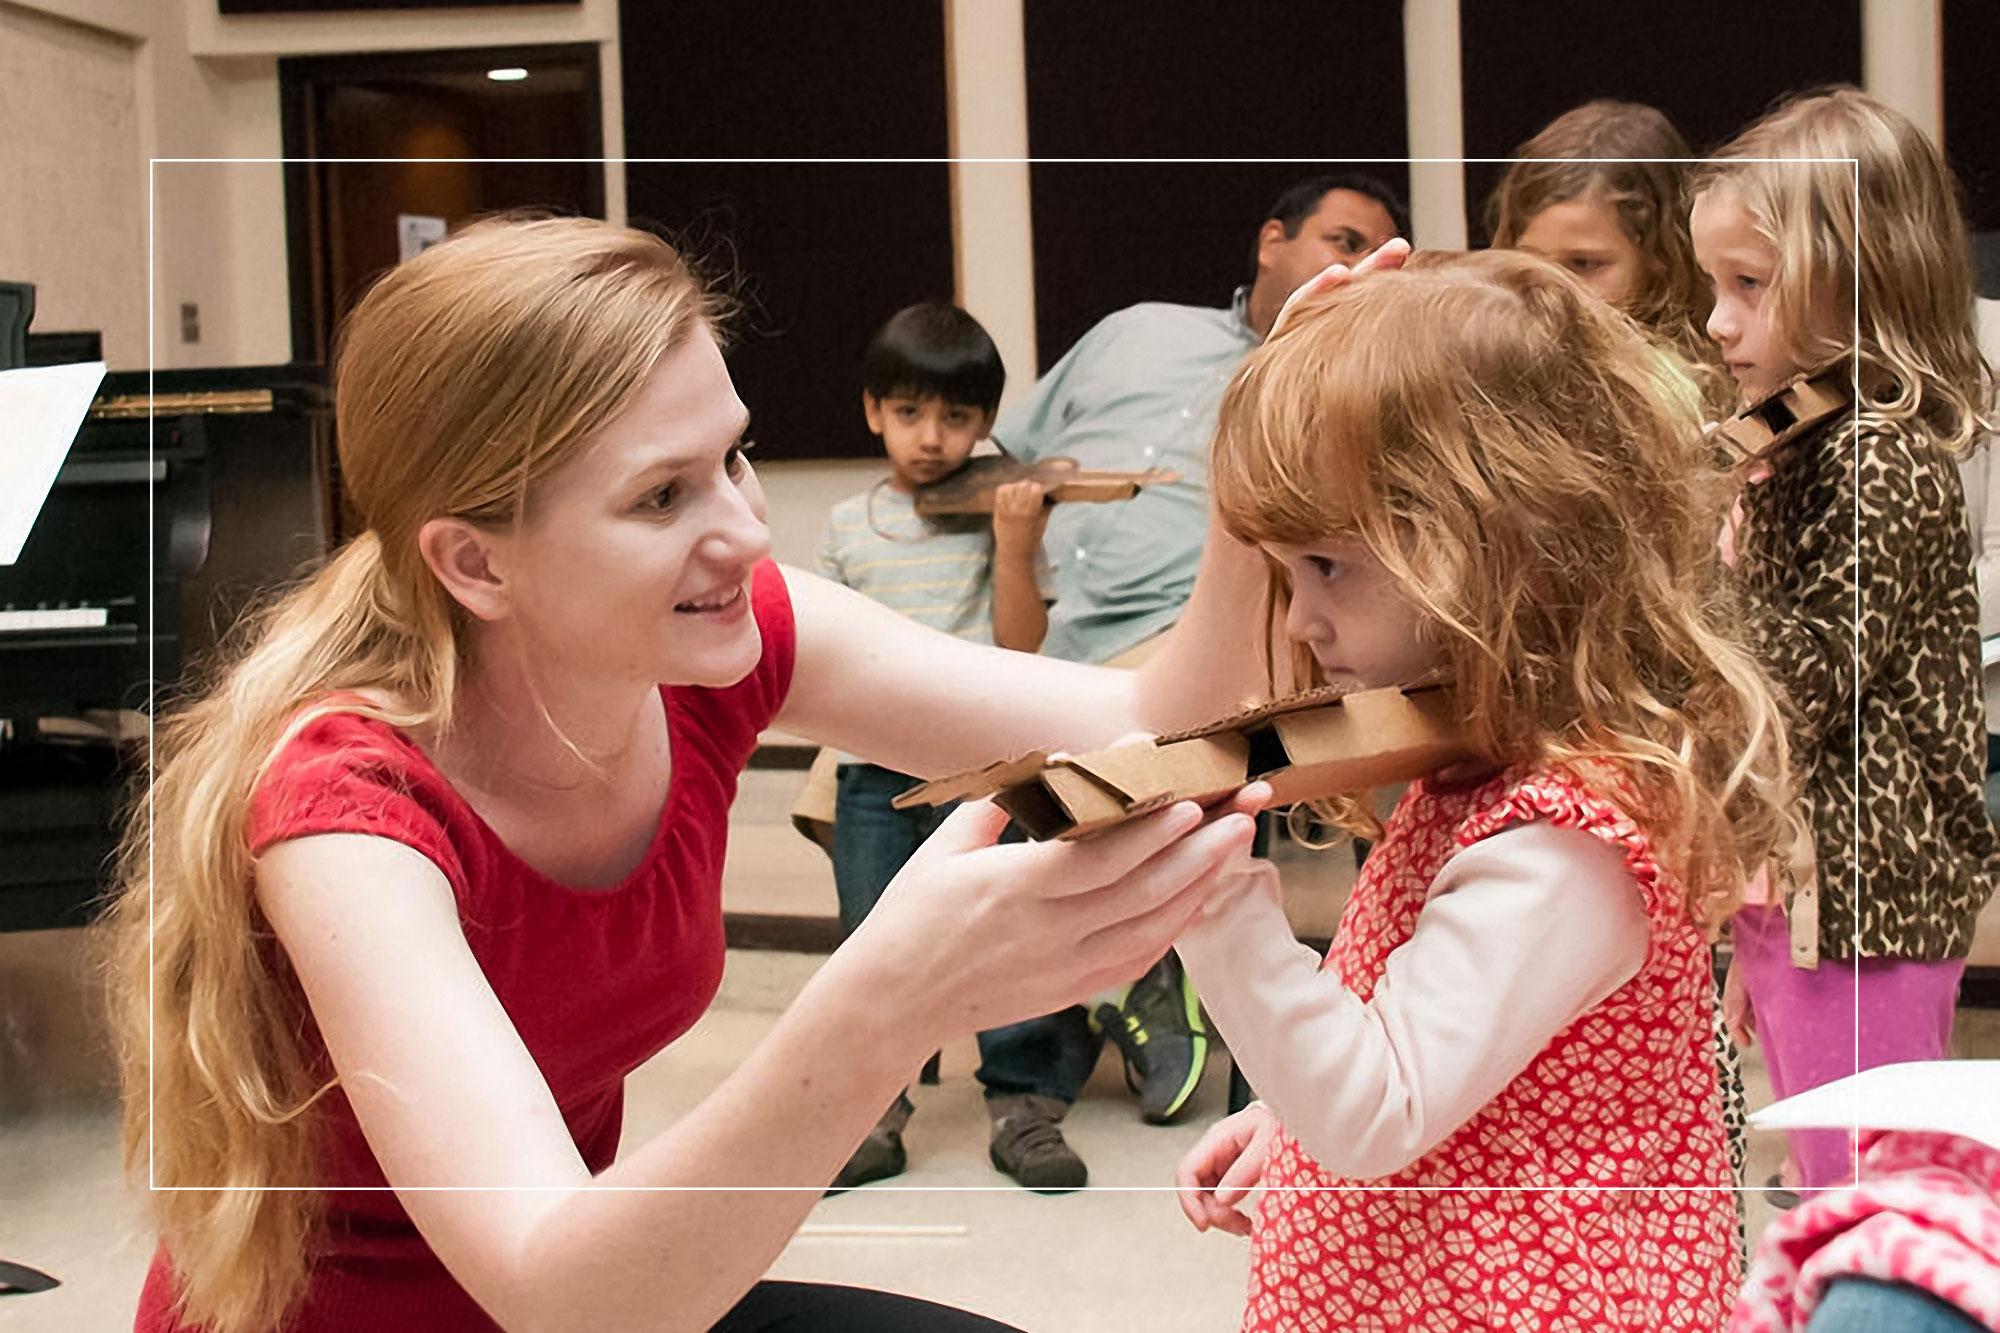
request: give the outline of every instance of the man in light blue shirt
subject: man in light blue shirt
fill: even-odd
[[[1253,282],[1237,291],[1229,309],[1145,303],[1116,312],[1095,325],[995,424],[993,436],[1008,453],[1025,460],[1067,455],[1086,468],[1127,469],[1168,468],[1180,474],[1180,482],[1147,489],[1128,503],[1057,506],[1044,539],[1057,582],[1043,654],[1081,662],[1107,663],[1165,629],[1177,618],[1191,592],[1207,522],[1207,457],[1221,396],[1241,360],[1264,338],[1289,292],[1333,262],[1355,262],[1407,228],[1401,202],[1387,186],[1362,175],[1312,177],[1285,191],[1258,232]]]
[[[1355,263],[1408,228],[1403,203],[1390,188],[1369,176],[1332,174],[1300,181],[1282,194],[1257,232],[1252,280],[1225,310],[1146,302],[1109,315],[1084,335],[993,427],[999,446],[1024,461],[1064,455],[1091,469],[1171,469],[1179,482],[1147,488],[1129,502],[1056,505],[1044,537],[1056,591],[1041,652],[1079,662],[1131,665],[1179,615],[1193,588],[1208,519],[1207,457],[1223,391],[1245,356],[1264,339],[1289,293],[1332,263]],[[1166,1124],[1186,1107],[1206,1062],[1206,1035],[1199,1028],[1198,1003],[1171,953],[1117,1003],[1069,1010],[981,1036],[981,1079],[997,1120],[1018,1101],[1052,1121],[1074,1101],[1096,1062],[1101,1039],[1092,1022],[1120,1046],[1147,1121]]]

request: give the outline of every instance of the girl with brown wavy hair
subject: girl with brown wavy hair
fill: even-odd
[[[1176,946],[1263,1103],[1217,1125],[1181,1165],[1182,1205],[1193,1223],[1253,1237],[1247,1327],[1626,1327],[1713,1331],[1729,1307],[1741,1267],[1716,1061],[1709,943],[1747,873],[1790,846],[1784,740],[1770,686],[1733,631],[1735,614],[1713,543],[1728,494],[1681,373],[1641,331],[1544,260],[1517,252],[1416,256],[1406,268],[1300,304],[1290,323],[1243,365],[1223,404],[1211,475],[1227,533],[1260,548],[1296,659],[1291,676],[1353,688],[1448,682],[1476,755],[1413,783],[1369,853],[1325,964],[1295,943],[1274,891],[1206,912]],[[1253,1221],[1234,1207],[1259,1183],[1265,1191]]]
[[[1688,236],[1686,178],[1693,152],[1665,113],[1646,105],[1600,98],[1566,112],[1520,146],[1488,203],[1487,217],[1494,247],[1526,249],[1564,267],[1604,300],[1627,313],[1689,362],[1711,407],[1726,410],[1728,381],[1703,330],[1711,298]]]

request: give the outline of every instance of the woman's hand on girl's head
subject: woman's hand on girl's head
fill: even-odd
[[[1219,882],[1216,872],[1244,854],[1255,832],[1252,819],[1234,811],[1209,820],[1197,805],[1186,801],[1083,841],[997,845],[1008,817],[988,800],[962,804],[908,862],[842,953],[885,995],[898,996],[909,1023],[925,1030],[920,1046],[1052,1012],[1137,976],[1161,956],[1202,907]]]
[[[1271,1147],[1279,1126],[1276,1116],[1262,1102],[1257,1102],[1213,1125],[1176,1168],[1175,1181],[1182,1210],[1198,1232],[1215,1228],[1240,1236],[1249,1235],[1251,1220],[1237,1207],[1260,1182],[1268,1164]]]
[[[1399,269],[1413,251],[1408,240],[1398,237],[1388,241],[1351,267],[1344,263],[1334,263],[1303,283],[1287,297],[1274,321],[1268,338],[1273,337],[1282,329],[1295,306],[1303,300],[1328,292],[1373,272]]]

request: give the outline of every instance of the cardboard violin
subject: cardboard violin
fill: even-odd
[[[915,511],[922,517],[993,513],[996,493],[1001,486],[1021,481],[1035,481],[1043,486],[1045,503],[1104,503],[1130,499],[1145,487],[1179,481],[1179,474],[1169,470],[1121,471],[1085,470],[1073,458],[1055,457],[1028,463],[1003,454],[977,456],[949,475],[916,489],[913,499]]]
[[[1853,407],[1853,383],[1850,367],[1844,360],[1801,376],[1742,410],[1739,414],[1718,426],[1714,432],[1733,467],[1771,461],[1809,431]]]
[[[1417,777],[1472,756],[1463,734],[1453,689],[1444,684],[1344,692],[1330,686],[1251,707],[1190,731],[1078,755],[1051,756],[1046,750],[919,786],[892,802],[899,809],[990,796],[1034,840],[1083,838],[1187,798],[1209,806],[1258,779],[1272,784],[1274,806],[1327,798]]]

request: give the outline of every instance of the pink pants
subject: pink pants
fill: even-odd
[[[1753,1011],[1756,1031],[1776,1097],[1781,1099],[1878,1065],[1947,1058],[1963,960],[1827,959],[1815,970],[1796,969],[1790,961],[1788,921],[1781,907],[1745,905],[1734,918],[1734,952]],[[1851,1134],[1836,1129],[1790,1132],[1791,1155],[1805,1189],[1825,1188],[1853,1178]]]

